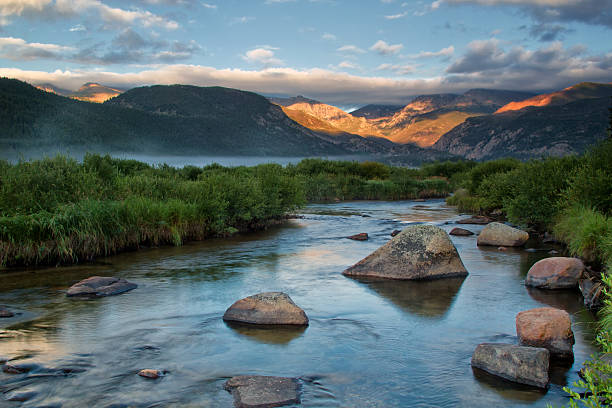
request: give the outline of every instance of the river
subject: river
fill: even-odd
[[[249,374],[299,377],[303,385],[302,407],[545,407],[547,403],[559,406],[568,402],[562,387],[578,379],[577,370],[593,351],[593,317],[583,306],[579,292],[546,292],[527,289],[523,283],[527,270],[536,261],[549,255],[545,250],[477,248],[475,237],[451,237],[470,275],[466,278],[423,282],[368,282],[346,278],[341,272],[385,243],[393,230],[415,222],[434,223],[449,231],[460,216],[440,199],[423,202],[357,202],[311,205],[304,209],[303,217],[262,232],[187,244],[181,247],[148,249],[101,259],[95,264],[63,268],[11,271],[0,274],[0,302],[24,313],[0,327],[0,356],[35,365],[32,373],[20,375],[0,374],[0,407],[28,407],[232,407],[232,398],[223,388],[224,381],[231,376]],[[516,342],[515,317],[519,311],[549,305],[569,311],[576,339],[574,366],[552,367],[550,388],[546,391],[515,385],[471,369],[470,358],[477,344],[484,342]],[[220,319],[227,307],[238,299],[263,291],[285,291],[310,317],[310,327],[296,330],[268,330],[229,326]],[[70,284],[92,275],[121,276],[140,285],[136,290],[114,297],[92,300],[67,299],[64,292]],[[161,380],[146,380],[135,374],[142,368],[168,370]],[[5,401],[14,392],[34,392],[32,399],[22,403]],[[360,243],[342,237],[366,231],[371,239]],[[477,233],[482,227],[470,225],[466,227]]]

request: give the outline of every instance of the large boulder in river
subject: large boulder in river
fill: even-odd
[[[575,288],[584,271],[584,265],[581,259],[565,257],[549,257],[541,260],[535,263],[529,270],[525,281],[525,285],[544,289],[564,289]]]
[[[361,277],[375,277],[392,279],[413,280],[433,279],[449,277],[462,277],[468,274],[456,250],[447,233],[439,227],[428,225],[415,225],[406,228],[380,248],[356,264],[344,271],[343,275]]]
[[[477,245],[502,246],[523,246],[529,238],[529,234],[527,232],[514,228],[502,223],[492,222],[484,227],[477,239]]]
[[[303,310],[297,306],[287,294],[280,292],[266,292],[247,297],[236,302],[228,308],[223,317],[223,320],[242,323],[266,325],[298,325],[303,326],[308,325],[308,318]]]
[[[516,329],[520,344],[526,346],[546,348],[550,351],[552,357],[563,359],[573,359],[573,345],[575,342],[571,324],[570,316],[566,311],[549,307],[528,310],[518,313],[516,317]]]
[[[300,386],[297,379],[280,377],[264,376],[238,376],[230,379],[225,383],[224,388],[232,394],[234,398],[234,405],[238,408],[264,408],[300,404]]]
[[[549,351],[544,348],[528,347],[506,344],[483,343],[478,345],[472,356],[471,365],[492,374],[514,382],[525,384],[542,388],[546,388],[549,378],[548,374],[549,366]]]
[[[101,297],[117,295],[137,288],[137,285],[126,280],[114,277],[107,277],[93,276],[77,283],[70,287],[67,292],[68,297],[84,296],[93,297]]]

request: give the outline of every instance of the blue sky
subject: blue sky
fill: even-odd
[[[441,92],[461,92],[471,88],[538,90],[559,89],[581,81],[611,82],[612,75],[612,0],[433,0],[414,1],[392,0],[122,0],[0,0],[0,75],[19,78],[32,83],[49,83],[72,90],[89,81],[124,88],[149,84],[183,83],[206,86],[221,85],[270,94],[303,95],[341,106],[371,103],[399,103],[414,95]]]

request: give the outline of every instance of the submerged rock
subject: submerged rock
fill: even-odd
[[[33,398],[37,395],[37,393],[32,391],[27,391],[29,392],[13,392],[8,394],[5,398],[7,401],[20,402],[24,402],[29,400]]]
[[[474,216],[469,218],[459,220],[455,223],[460,224],[470,224],[481,225],[485,225],[491,222],[493,220],[489,218],[484,216]]]
[[[161,371],[153,369],[144,369],[138,372],[139,376],[150,379],[157,379],[162,376],[163,373]]]
[[[300,404],[300,386],[297,379],[292,378],[265,376],[239,376],[229,379],[223,387],[233,395],[235,407],[240,408],[258,408],[279,407],[289,405]]]
[[[0,308],[0,318],[10,318],[15,316],[15,314],[9,310],[8,309]]]
[[[308,325],[308,318],[303,310],[297,306],[287,294],[280,292],[266,292],[247,297],[236,302],[228,308],[223,317],[223,320],[250,324],[271,325]]]
[[[400,232],[401,234],[401,230],[393,230],[390,235],[393,237],[397,236]]]
[[[2,366],[2,370],[4,373],[11,374],[22,374],[27,373],[33,370],[36,366],[34,365],[24,365],[10,364],[6,364]]]
[[[438,227],[429,225],[415,225],[406,228],[380,248],[356,264],[344,271],[343,274],[349,276],[364,276],[394,279],[416,280],[466,276],[468,273],[463,264],[454,245],[445,231]]]
[[[535,263],[529,270],[525,281],[525,285],[544,289],[565,289],[574,288],[578,285],[578,281],[582,276],[584,269],[584,265],[580,259],[564,257],[552,257],[543,259]]]
[[[563,359],[573,359],[573,345],[575,342],[571,324],[570,316],[566,311],[549,307],[528,310],[518,313],[516,317],[516,329],[520,344],[526,346],[546,348],[550,351],[552,357]]]
[[[348,238],[348,239],[360,241],[364,241],[368,240],[369,237],[367,233],[361,233],[354,235],[346,237]]]
[[[508,344],[483,343],[478,345],[472,356],[471,365],[492,374],[514,382],[533,386],[543,388],[547,386],[549,378],[548,374],[549,364],[549,351],[544,348],[526,347]]]
[[[529,238],[529,234],[526,232],[498,222],[493,222],[484,227],[477,239],[477,245],[502,246],[523,246]]]
[[[449,234],[451,235],[458,236],[470,236],[475,234],[473,232],[466,229],[460,228],[457,227],[452,229]]]
[[[117,295],[137,288],[137,285],[124,279],[113,277],[107,277],[93,276],[77,283],[70,287],[67,292],[68,297],[84,296],[97,297],[101,297]]]

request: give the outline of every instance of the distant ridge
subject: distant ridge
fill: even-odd
[[[109,99],[122,93],[124,91],[108,87],[92,82],[88,82],[82,86],[76,91],[71,91],[64,89],[58,88],[51,84],[46,83],[36,85],[36,88],[51,93],[83,101],[102,103]]]

